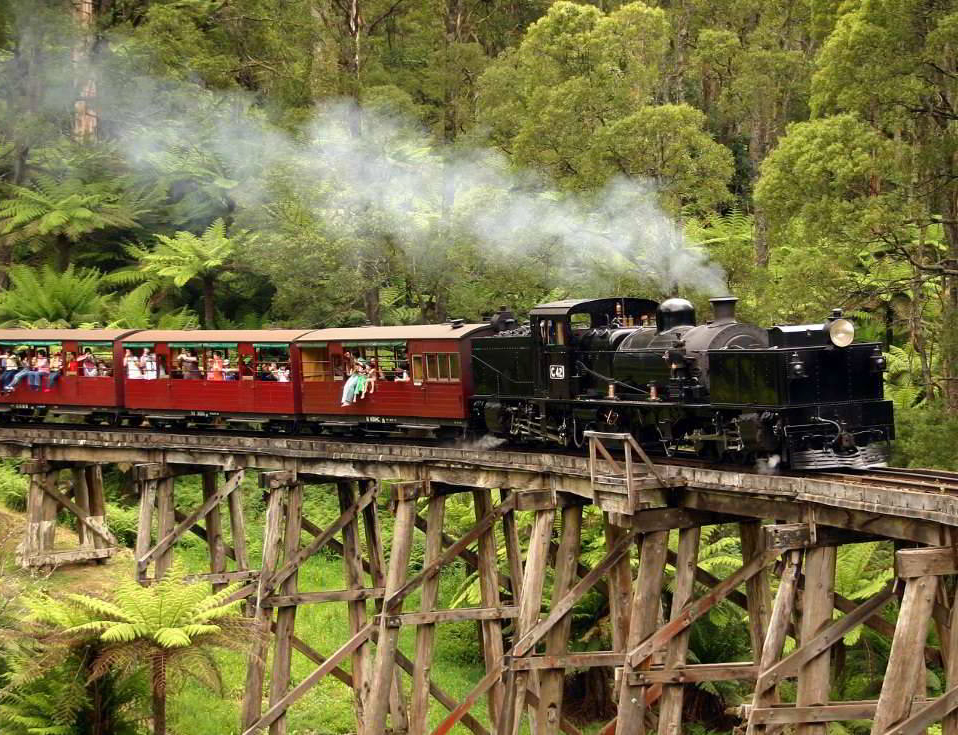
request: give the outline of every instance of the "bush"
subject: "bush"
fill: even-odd
[[[944,406],[938,403],[896,410],[896,430],[897,438],[894,444],[893,463],[900,466],[936,468],[950,470],[958,470],[958,455],[953,451],[958,437],[958,417],[948,416]]]
[[[7,508],[13,511],[22,512],[26,511],[29,486],[29,479],[19,473],[17,464],[9,461],[2,461],[0,465],[0,501]]]
[[[108,528],[122,545],[131,548],[135,547],[138,523],[138,510],[134,507],[127,507],[108,502],[106,506],[106,522]]]

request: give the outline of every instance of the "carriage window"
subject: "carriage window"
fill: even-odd
[[[80,343],[79,348],[79,354],[74,356],[68,354],[64,356],[68,375],[72,372],[81,377],[108,377],[113,375],[113,343]],[[75,369],[71,370],[71,364]]]
[[[438,365],[438,354],[425,354],[426,366],[426,380],[439,380]]]
[[[172,370],[169,374],[174,379],[228,381],[238,380],[243,371],[245,363],[241,363],[236,343],[170,343],[169,347]],[[157,356],[159,377],[165,377],[164,373],[169,369],[165,362],[164,356]]]
[[[290,382],[290,370],[289,349],[287,345],[274,344],[276,345],[260,344],[255,346],[255,360],[256,380],[276,382]]]
[[[413,355],[412,362],[412,378],[414,383],[419,384],[423,382],[424,371],[423,370],[423,355]]]
[[[435,382],[452,382],[460,380],[459,353],[429,353],[425,355],[426,361],[426,379]]]
[[[197,380],[203,378],[203,371],[206,366],[205,354],[202,344],[189,343],[170,344],[169,349],[171,356],[172,368],[171,377],[175,379],[184,379]]]
[[[207,380],[222,381],[232,381],[238,378],[239,357],[236,344],[204,344],[204,353],[203,374]]]
[[[401,377],[404,371],[408,370],[408,362],[407,347],[405,341],[389,342],[343,343],[343,349],[350,351],[354,358],[363,358],[369,365],[375,360],[384,380],[394,380]]]
[[[333,380],[333,367],[330,357],[328,345],[301,345],[303,378],[305,382],[328,381]]]

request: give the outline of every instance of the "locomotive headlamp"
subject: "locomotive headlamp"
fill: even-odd
[[[840,318],[832,321],[828,327],[828,336],[833,345],[842,348],[849,346],[854,340],[855,329],[853,324],[849,319]]]

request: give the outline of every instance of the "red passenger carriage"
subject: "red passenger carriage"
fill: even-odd
[[[302,360],[302,411],[305,420],[335,430],[362,428],[421,430],[432,433],[447,427],[465,427],[469,415],[468,398],[473,392],[473,379],[469,357],[471,339],[493,332],[490,324],[464,324],[458,321],[447,324],[326,329],[312,331],[298,338],[295,343]],[[345,408],[342,404],[344,384],[348,380],[347,365],[349,358],[364,360],[368,367],[374,359],[383,373],[372,391]]]
[[[113,368],[122,354],[117,341],[135,330],[83,329],[0,329],[0,348],[33,355],[40,349],[51,356],[61,353],[63,362],[60,375],[51,391],[49,388],[49,375],[43,375],[39,392],[31,389],[27,380],[21,380],[13,392],[0,394],[0,412],[31,416],[39,408],[54,414],[89,416],[99,413],[113,414],[124,405],[122,377]]]
[[[300,364],[294,339],[308,330],[211,330],[197,331],[146,330],[129,336],[121,342],[123,377],[127,412],[146,416],[155,425],[187,419],[196,423],[212,423],[219,417],[245,422],[256,421],[293,422],[299,412]]]

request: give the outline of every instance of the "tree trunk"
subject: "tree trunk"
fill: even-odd
[[[945,403],[949,415],[958,417],[958,277],[945,274],[942,292],[942,332],[941,341],[942,375]],[[958,270],[958,192],[952,187],[947,187],[943,193],[944,232],[947,245],[947,254],[943,265],[950,270]]]
[[[208,329],[213,329],[215,326],[215,282],[213,276],[205,276],[203,279],[203,295],[204,317],[204,326]]]
[[[766,110],[757,110],[754,114],[749,145],[750,171],[753,189],[758,180],[761,165],[770,147],[770,126]],[[762,268],[768,268],[770,257],[768,238],[768,222],[766,214],[760,206],[754,204],[753,215],[753,242],[756,264]]]
[[[80,31],[73,50],[74,80],[76,95],[74,106],[74,120],[73,129],[74,139],[79,142],[95,140],[97,129],[97,115],[95,110],[96,84],[92,69],[92,54],[95,37],[95,13],[93,0],[73,0],[74,16]]]
[[[373,325],[379,325],[381,322],[381,309],[378,284],[374,284],[365,290],[363,295],[364,299],[364,307],[367,321]]]
[[[55,250],[54,259],[56,268],[58,272],[65,272],[71,264],[71,259],[73,243],[69,238],[64,235],[57,236],[54,246]]]
[[[153,725],[153,735],[166,735],[166,660],[162,654],[156,653],[153,659],[152,703]]]

